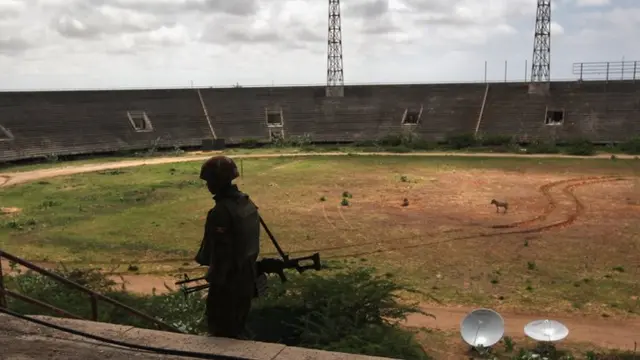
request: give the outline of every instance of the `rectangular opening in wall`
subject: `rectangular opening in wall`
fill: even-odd
[[[153,127],[150,120],[145,111],[127,111],[127,115],[132,126],[136,132],[149,132],[153,131]]]
[[[273,110],[265,109],[266,119],[267,126],[272,127],[282,127],[283,125],[283,116],[282,111],[281,109],[277,110]]]
[[[269,132],[270,142],[276,142],[283,141],[284,139],[284,132],[285,131],[281,130],[270,129]]]
[[[405,109],[405,111],[402,118],[402,124],[405,125],[415,125],[419,124],[421,117],[423,109],[422,105],[419,109],[412,108],[414,109],[409,108]]]
[[[564,119],[565,113],[563,109],[559,110],[546,109],[546,113],[545,120],[545,125],[562,125],[564,121]]]
[[[7,129],[0,125],[0,141],[10,141],[14,139],[13,134]]]

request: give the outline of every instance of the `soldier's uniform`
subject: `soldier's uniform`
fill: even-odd
[[[208,267],[207,280],[210,284],[207,300],[207,319],[210,336],[237,338],[242,337],[252,300],[256,293],[256,262],[259,251],[260,221],[257,206],[250,200],[248,195],[241,192],[231,181],[238,176],[236,167],[232,160],[226,157],[215,157],[204,163],[200,177],[207,181],[208,188],[214,195],[215,207],[209,211],[205,225],[203,240],[195,261]]]

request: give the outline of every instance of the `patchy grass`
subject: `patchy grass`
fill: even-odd
[[[589,144],[577,144],[580,146],[558,146],[554,144],[540,143],[531,144],[525,148],[513,143],[510,137],[492,137],[478,141],[473,140],[473,136],[469,135],[462,136],[462,143],[455,139],[443,144],[438,144],[425,142],[418,138],[399,135],[391,135],[375,141],[370,141],[348,144],[313,144],[309,142],[292,140],[288,142],[272,144],[263,144],[259,146],[253,141],[243,143],[236,147],[227,148],[220,152],[230,155],[279,153],[297,153],[301,152],[312,153],[340,152],[347,153],[378,152],[388,153],[441,152],[465,154],[488,153],[509,153],[524,156],[528,154],[556,154],[592,156],[600,154],[615,159],[617,154],[637,154],[637,139],[618,146],[608,146],[595,148]],[[29,160],[17,163],[0,163],[0,172],[20,172],[52,168],[63,166],[74,166],[101,163],[108,161],[119,161],[158,157],[175,156],[191,156],[206,153],[201,151],[194,151],[186,152],[178,148],[171,150],[165,149],[161,151],[151,148],[143,151],[121,151],[105,154],[89,154],[59,157],[54,154],[40,159]],[[585,146],[593,150],[585,152]]]
[[[640,279],[635,263],[640,231],[637,208],[625,200],[638,192],[633,181],[606,182],[572,189],[586,208],[570,226],[537,233],[494,235],[498,233],[526,229],[565,220],[577,207],[561,185],[549,191],[557,203],[547,218],[514,229],[495,229],[491,227],[525,221],[541,215],[549,204],[537,188],[553,181],[589,176],[615,175],[632,177],[640,174],[638,160],[525,158],[401,157],[354,156],[335,158],[317,156],[310,158],[243,159],[244,177],[238,181],[241,189],[251,194],[282,246],[289,252],[302,255],[318,250],[325,259],[346,260],[348,264],[371,264],[392,273],[444,303],[481,304],[492,307],[537,310],[552,308],[559,312],[591,313],[606,316],[640,313],[638,295]],[[201,238],[204,218],[213,201],[197,177],[200,164],[188,162],[99,172],[49,179],[2,190],[2,206],[21,208],[21,212],[0,217],[0,247],[25,258],[47,262],[69,262],[113,265],[113,270],[124,273],[182,273],[194,267],[192,260]],[[496,214],[489,202],[493,198],[510,202],[508,214]],[[267,237],[263,235],[263,253],[275,253]],[[489,233],[493,236],[472,237]]]

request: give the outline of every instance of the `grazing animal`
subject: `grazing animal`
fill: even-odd
[[[491,204],[496,206],[496,211],[498,214],[500,206],[501,207],[504,208],[504,213],[506,213],[508,209],[508,203],[506,202],[501,202],[494,199],[491,202]]]

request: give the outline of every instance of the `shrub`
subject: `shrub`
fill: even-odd
[[[526,147],[527,153],[532,154],[556,154],[560,152],[560,151],[555,142],[538,140],[536,140],[530,144]]]
[[[569,142],[566,150],[566,154],[570,155],[585,156],[590,156],[596,153],[594,144],[590,141],[585,139],[577,139]]]
[[[375,275],[373,269],[355,269],[327,273],[320,275],[306,273],[302,276],[293,274],[289,276],[289,282],[283,284],[277,279],[271,279],[271,288],[264,297],[255,301],[248,325],[252,339],[325,350],[409,359],[426,359],[430,358],[416,341],[413,333],[398,326],[397,321],[404,319],[408,314],[421,311],[414,305],[401,304],[396,297],[397,292],[411,289],[398,284],[387,277]],[[165,294],[140,295],[127,292],[97,270],[75,270],[57,269],[57,273],[148,314],[154,314],[160,319],[187,333],[200,334],[206,330],[203,321],[205,303],[203,298],[194,293],[185,299],[181,292],[171,291]],[[86,318],[90,318],[91,308],[86,296],[55,281],[32,272],[28,272],[7,278],[7,288],[17,289],[21,293]],[[148,328],[154,328],[148,321],[141,320],[118,308],[99,302],[99,321]],[[55,315],[48,311],[30,304],[9,299],[9,305],[12,310],[27,314]]]
[[[636,137],[636,138],[631,139],[619,145],[621,151],[627,154],[632,155],[636,155],[640,154],[640,137]]]
[[[377,147],[390,152],[405,153],[410,152],[413,150],[432,150],[436,148],[436,144],[430,142],[423,139],[418,135],[414,133],[401,133],[397,134],[390,134],[383,137],[374,143]],[[369,146],[371,142],[362,142],[357,144],[360,146]]]
[[[377,145],[376,141],[372,140],[360,140],[353,143],[353,146],[358,147],[365,147],[369,148],[376,147]]]
[[[474,135],[472,134],[464,134],[460,135],[451,135],[447,137],[446,142],[447,146],[453,149],[459,150],[469,148],[477,145],[478,143]]]
[[[325,350],[409,359],[429,359],[415,340],[412,333],[399,327],[396,323],[411,313],[420,311],[416,306],[400,304],[395,295],[398,291],[411,289],[397,284],[387,277],[376,276],[372,269],[358,269],[356,270],[339,272],[328,277],[312,274],[292,277],[292,281],[286,284],[276,284],[266,297],[257,301],[253,313],[251,328],[255,333],[257,339],[274,341],[273,337],[278,336],[288,345],[320,348]],[[265,334],[272,338],[265,339]]]
[[[513,145],[514,141],[513,137],[508,135],[492,135],[488,136],[483,136],[478,139],[480,145],[485,146],[502,146]]]
[[[393,147],[403,145],[406,141],[402,134],[390,134],[383,137],[377,141],[377,145],[385,147]]]
[[[398,146],[388,146],[383,148],[385,151],[395,153],[409,153],[413,150],[405,145],[400,145]]]
[[[311,134],[305,133],[304,135],[298,136],[295,135],[284,138],[278,137],[273,139],[270,146],[277,147],[289,147],[302,148],[311,146],[313,143]]]
[[[260,144],[258,139],[250,138],[246,138],[248,139],[242,139],[240,145],[245,148],[251,148],[249,149],[256,148],[260,145]]]

